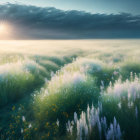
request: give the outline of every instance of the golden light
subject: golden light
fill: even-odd
[[[2,23],[0,25],[0,33],[2,33],[6,32],[6,25]]]
[[[0,39],[9,39],[11,35],[11,30],[10,25],[6,22],[0,22]]]

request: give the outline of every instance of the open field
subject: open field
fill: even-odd
[[[0,41],[0,140],[72,140],[96,140],[100,139],[107,140],[118,140],[122,139],[127,140],[140,140],[140,57],[140,40],[49,40],[35,41],[31,40],[25,41],[8,41]]]

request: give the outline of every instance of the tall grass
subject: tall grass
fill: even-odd
[[[93,105],[90,107],[88,106],[86,111],[83,111],[79,118],[76,112],[74,114],[74,119],[70,121],[70,120],[66,123],[67,135],[61,138],[70,140],[74,139],[83,140],[87,139],[91,140],[95,139],[100,140],[98,139],[114,140],[127,139],[125,140],[134,139],[139,139],[140,137],[139,133],[140,125],[139,113],[140,111],[140,79],[136,76],[136,74],[134,78],[131,72],[131,80],[126,80],[125,82],[120,79],[116,80],[113,86],[111,83],[110,86],[102,93],[100,101],[97,108],[96,109]]]
[[[136,73],[138,76],[140,73],[140,65],[139,61],[135,60],[136,61],[128,61],[121,63],[120,68],[120,73],[122,77],[122,80],[130,79],[130,73],[132,72],[134,75]]]
[[[80,113],[82,108],[83,109],[87,109],[86,108],[87,103],[91,104],[92,101],[96,106],[98,102],[99,92],[100,88],[97,87],[96,80],[94,76],[93,78],[90,74],[91,70],[93,73],[100,70],[100,65],[96,62],[90,60],[84,59],[86,60],[80,60],[78,59],[77,61],[67,65],[55,74],[54,74],[49,82],[47,82],[45,87],[35,96],[35,100],[34,105],[35,115],[41,130],[43,129],[45,131],[46,122],[54,122],[58,119],[59,119],[62,130],[65,131],[65,125],[64,125],[68,118],[70,118],[75,111],[79,112]],[[89,64],[89,67],[85,67],[85,61],[89,61],[91,65],[91,67]]]
[[[48,87],[44,88],[36,97],[35,95],[35,106],[34,104],[35,113],[37,117],[38,121],[42,122],[43,119],[44,126],[47,121],[56,121],[57,118],[59,118],[61,122],[65,122],[70,115],[75,111],[80,111],[80,109],[85,108],[85,106],[88,102],[90,103],[94,98],[94,103],[97,103],[98,98],[99,94],[98,93],[98,89],[95,84],[94,79],[93,79],[86,75],[82,73],[74,72],[64,72],[64,73],[59,75],[59,74],[54,76],[48,84]]]
[[[46,121],[47,122],[53,122],[59,119],[61,127],[62,127],[64,131],[65,129],[64,125],[68,118],[71,118],[72,114],[77,110],[78,114],[82,111],[80,110],[85,110],[86,108],[87,103],[91,104],[92,101],[95,106],[97,106],[98,100],[99,95],[100,97],[100,87],[101,83],[104,84],[104,88],[108,85],[109,85],[110,80],[112,80],[112,76],[114,76],[114,81],[116,75],[113,74],[114,70],[114,68],[113,67],[109,68],[105,64],[98,60],[96,60],[85,58],[80,58],[78,59],[72,63],[67,65],[60,70],[55,73],[57,74],[53,74],[51,80],[47,82],[45,87],[38,93],[35,96],[34,101],[35,99],[34,105],[35,115],[41,130],[45,128]]]
[[[123,139],[139,139],[140,137],[139,133],[140,125],[139,113],[140,111],[140,80],[136,75],[133,79],[132,73],[131,76],[131,80],[126,80],[124,83],[120,78],[119,80],[115,82],[114,86],[110,85],[107,90],[107,91],[103,93],[101,103],[102,101],[103,110],[102,114],[106,117],[108,121],[111,121],[113,119],[114,115],[118,121],[119,122],[123,132]]]
[[[16,101],[20,98],[29,93],[34,91],[39,87],[43,85],[46,80],[50,79],[51,75],[51,73],[56,71],[62,66],[66,63],[72,61],[72,58],[68,59],[67,57],[62,58],[60,57],[43,57],[39,56],[34,58],[29,59],[25,57],[20,60],[18,60],[13,58],[13,62],[11,59],[11,62],[3,64],[0,67],[0,106],[3,106],[7,104],[8,103]],[[34,59],[34,61],[32,60],[30,59]],[[35,61],[36,59],[36,63]]]
[[[7,63],[5,64],[0,66],[0,106],[3,106],[10,102],[16,101],[17,100],[32,91],[35,90],[38,85],[39,84],[45,80],[43,79],[45,78],[41,77],[40,72],[43,72],[43,68],[42,68],[34,62],[32,61],[26,60],[28,61],[19,61],[15,63]]]
[[[134,139],[139,140],[140,136],[139,132],[140,128],[140,118],[139,114],[140,110],[140,81],[139,76],[140,70],[139,59],[140,61],[139,46],[136,41],[127,41],[130,43],[125,43],[122,41],[92,41],[83,41],[67,41],[67,45],[62,41],[55,43],[53,40],[52,44],[58,45],[60,47],[53,47],[51,51],[49,44],[45,45],[44,41],[40,41],[40,47],[21,47],[18,51],[23,55],[20,55],[13,57],[13,55],[0,58],[0,106],[2,106],[0,113],[0,139],[24,139],[29,140],[31,139],[44,140],[48,139],[53,140],[71,140],[76,139],[81,140],[104,139],[108,140],[119,139],[129,140]],[[1,51],[14,51],[18,48],[17,45],[14,49],[10,48],[6,50],[0,47]],[[28,53],[34,54],[29,56],[27,61],[23,56]],[[10,115],[6,118],[5,112]],[[10,103],[14,105],[5,106]],[[26,104],[23,107],[23,102]],[[19,103],[14,102],[18,100]],[[29,94],[33,95],[28,97]],[[69,46],[66,48],[63,46]],[[19,100],[21,98],[24,100]]]

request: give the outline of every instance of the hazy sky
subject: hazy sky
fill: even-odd
[[[0,29],[2,30],[3,28],[1,24],[7,25],[7,32],[0,32],[0,39],[6,38],[15,39],[77,39],[82,38],[80,39],[87,38],[140,38],[140,0],[19,0],[15,1],[11,0],[0,0]]]

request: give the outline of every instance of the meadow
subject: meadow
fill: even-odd
[[[95,140],[140,140],[140,57],[140,40],[37,40],[39,41],[29,40],[12,41],[0,41],[0,140]]]

